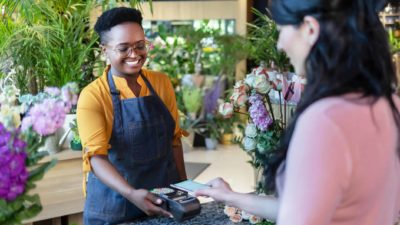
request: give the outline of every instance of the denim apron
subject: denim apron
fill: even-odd
[[[111,163],[126,180],[136,189],[151,189],[157,187],[165,187],[180,180],[173,155],[172,143],[175,126],[175,122],[167,108],[154,90],[151,84],[140,71],[140,75],[151,92],[150,96],[140,97],[120,100],[120,94],[115,85],[110,70],[108,73],[108,82],[112,98],[114,115],[113,127],[110,141],[111,147],[108,153],[108,158]],[[84,210],[84,225],[116,224],[131,221],[138,218],[146,216],[144,213],[128,200],[101,182],[94,174],[90,172],[88,177],[87,186],[87,195]]]

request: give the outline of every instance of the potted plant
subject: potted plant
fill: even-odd
[[[80,139],[78,130],[77,125],[77,121],[75,118],[70,124],[71,132],[73,133],[73,137],[70,142],[70,148],[73,150],[77,151],[81,151],[82,149],[81,139]]]
[[[228,145],[233,144],[234,138],[234,134],[233,127],[234,129],[235,118],[233,117],[231,118],[226,118],[218,120],[217,125],[219,126],[220,136],[219,140],[221,144],[226,145]]]
[[[196,127],[196,132],[205,138],[205,147],[210,150],[214,150],[216,149],[218,144],[218,140],[220,137],[220,132],[217,123],[218,120],[215,115],[211,114],[208,114],[205,119],[200,122]]]

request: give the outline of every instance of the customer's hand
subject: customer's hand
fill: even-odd
[[[144,189],[135,189],[137,190],[133,190],[128,194],[127,198],[140,209],[145,213],[150,216],[155,215],[159,215],[167,217],[172,217],[172,214],[171,214],[158,206],[162,203],[162,199],[159,198],[155,196],[155,195]]]
[[[207,185],[211,187],[209,188],[201,189],[196,191],[195,194],[197,196],[207,196],[212,198],[217,201],[222,202],[226,202],[227,200],[228,195],[232,192],[232,190],[229,184],[221,178],[215,178],[207,183]]]

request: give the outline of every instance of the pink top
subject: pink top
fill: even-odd
[[[393,225],[400,217],[400,161],[395,149],[399,146],[398,131],[394,121],[392,113],[386,100],[381,99],[372,107],[358,100],[354,100],[355,95],[346,95],[346,97],[332,97],[321,100],[311,105],[302,115],[299,119],[289,148],[285,171],[278,179],[278,189],[281,193],[278,225]],[[400,106],[400,99],[395,97],[396,106]]]

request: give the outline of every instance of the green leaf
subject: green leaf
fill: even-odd
[[[51,161],[40,165],[40,166],[31,171],[30,170],[28,181],[31,182],[37,181],[43,178],[44,173],[48,171],[51,168],[57,163],[57,161],[56,159],[52,159]]]

